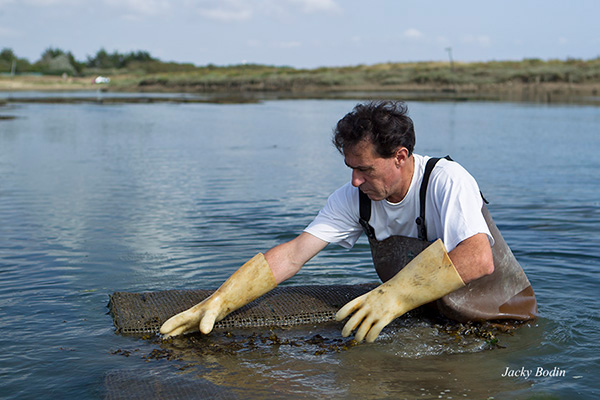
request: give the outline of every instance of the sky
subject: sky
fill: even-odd
[[[557,59],[577,58],[592,59],[600,56],[600,0],[456,0],[452,1],[442,0],[0,0],[0,48],[11,48],[17,55],[34,63],[48,47],[71,51],[77,60],[84,61],[101,49],[123,53],[143,50],[164,61],[187,62],[200,66],[209,64],[222,65],[249,63],[310,68],[396,62],[431,61],[448,61],[451,56],[456,61],[520,60],[524,58]]]

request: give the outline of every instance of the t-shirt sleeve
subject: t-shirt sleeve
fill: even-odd
[[[348,183],[333,193],[328,199],[324,207],[312,222],[304,231],[313,235],[318,238],[327,242],[337,244],[350,249],[356,242],[362,233],[362,229],[358,221],[359,215],[358,194],[357,189]]]
[[[447,166],[431,176],[431,186],[430,199],[440,219],[435,222],[442,234],[442,239],[448,251],[452,250],[462,241],[479,233],[485,233],[488,237],[492,246],[494,241],[481,211],[483,203],[477,182],[463,167],[456,163],[450,162]]]

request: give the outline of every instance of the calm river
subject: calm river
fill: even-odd
[[[156,339],[116,335],[106,304],[114,291],[136,292],[186,288],[215,288],[247,259],[297,235],[323,206],[329,194],[350,179],[350,171],[330,143],[331,129],[356,101],[292,100],[239,105],[189,104],[9,104],[0,108],[0,116],[15,116],[0,123],[0,396],[6,398],[169,398],[169,385],[180,387],[203,381],[227,398],[446,398],[542,398],[589,399],[599,397],[600,287],[600,107],[501,103],[408,103],[417,131],[416,153],[440,156],[449,154],[473,174],[490,203],[489,210],[537,292],[541,319],[499,339],[500,348],[485,348],[476,343],[463,346],[416,325],[393,341],[399,327],[389,327],[378,342],[339,351],[316,351],[308,341],[302,346],[262,344],[232,352],[197,352],[172,358],[159,356],[166,350]],[[367,243],[362,239],[350,252],[331,245],[285,285],[376,282]],[[319,335],[332,343],[341,336],[338,327],[307,327],[280,333],[301,342]],[[200,341],[206,347],[229,340],[217,333]],[[531,369],[529,378],[503,375]],[[235,342],[249,332],[228,338]]]

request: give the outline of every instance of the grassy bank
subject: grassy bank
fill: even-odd
[[[504,61],[480,63],[436,63],[432,62],[410,63],[390,63],[332,68],[304,69],[258,65],[212,66],[197,67],[155,63],[148,66],[139,65],[133,70],[100,70],[88,71],[88,77],[17,76],[0,78],[0,90],[86,90],[99,88],[91,82],[94,75],[109,75],[112,81],[104,87],[111,91],[204,93],[217,96],[320,97],[378,97],[410,96],[420,98],[487,99],[517,99],[541,101],[552,101],[569,98],[591,98],[600,96],[600,58],[592,60],[562,60],[544,61],[535,59],[518,61]]]

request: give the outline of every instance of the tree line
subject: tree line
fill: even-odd
[[[25,58],[18,57],[11,48],[3,48],[0,52],[0,72],[5,73],[35,73],[55,75],[60,75],[65,74],[78,76],[96,72],[99,70],[116,70],[140,68],[147,64],[164,64],[159,60],[151,56],[149,52],[140,50],[126,53],[120,53],[116,51],[109,53],[103,48],[97,51],[95,55],[86,57],[88,58],[84,61],[77,60],[71,52],[58,48],[49,47],[42,54],[40,59],[32,63]]]
[[[79,76],[127,74],[132,82],[137,80],[139,86],[185,87],[190,90],[201,88],[205,90],[232,90],[236,88],[259,90],[292,90],[298,87],[366,87],[393,88],[414,84],[435,86],[454,85],[474,85],[478,86],[521,83],[526,84],[558,83],[583,84],[600,83],[600,57],[588,60],[569,58],[565,60],[554,59],[545,61],[537,58],[528,58],[518,61],[456,62],[452,64],[441,62],[406,62],[338,67],[325,67],[309,70],[290,67],[255,64],[242,64],[223,66],[210,65],[198,66],[188,63],[163,62],[146,51],[134,51],[126,53],[108,52],[102,48],[84,61],[77,60],[70,51],[50,47],[45,50],[38,61],[31,63],[26,58],[19,58],[12,49],[5,48],[0,51],[0,74],[13,73],[19,74],[28,73]]]

